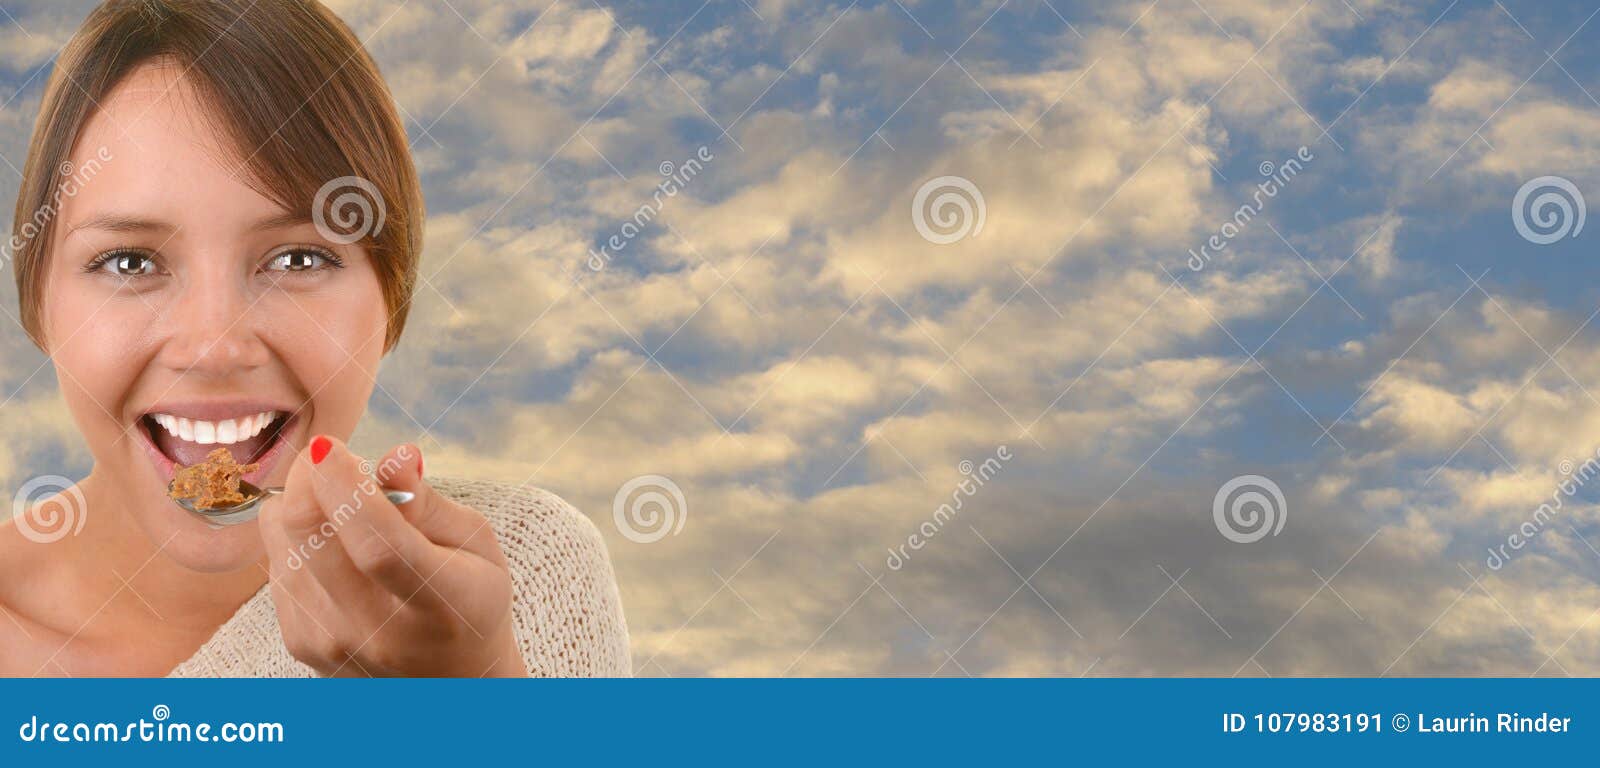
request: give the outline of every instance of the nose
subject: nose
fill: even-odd
[[[261,336],[254,299],[233,280],[224,275],[211,276],[195,275],[188,280],[173,304],[165,308],[163,325],[168,333],[160,358],[163,365],[179,372],[214,377],[224,377],[249,371],[267,363],[269,351]]]

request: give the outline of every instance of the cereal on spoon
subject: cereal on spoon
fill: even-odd
[[[229,507],[246,502],[247,498],[240,492],[240,485],[243,475],[259,469],[259,464],[240,465],[226,448],[219,448],[212,451],[202,463],[178,469],[168,494],[175,500],[188,500],[196,509],[213,509]]]

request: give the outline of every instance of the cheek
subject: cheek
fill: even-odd
[[[373,388],[382,353],[386,327],[386,310],[374,278],[369,286],[364,283],[347,290],[309,296],[301,295],[262,305],[273,319],[268,340],[297,382],[305,388],[313,403],[316,430],[347,437],[355,428]]]
[[[155,311],[140,302],[101,296],[87,296],[81,291],[57,290],[47,293],[43,310],[45,340],[62,391],[76,419],[86,433],[93,434],[95,424],[107,424],[119,430],[122,402],[150,353],[146,331],[155,320]]]

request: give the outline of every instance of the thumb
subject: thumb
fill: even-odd
[[[282,533],[290,540],[302,540],[317,532],[327,519],[314,494],[313,470],[308,448],[300,451],[293,459],[283,492],[264,500],[260,517],[269,524],[282,529]]]

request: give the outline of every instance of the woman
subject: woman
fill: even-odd
[[[112,0],[93,12],[59,58],[42,100],[13,225],[12,254],[24,326],[55,367],[61,391],[95,461],[90,475],[34,512],[82,516],[82,529],[47,541],[12,523],[0,531],[0,675],[626,675],[631,671],[620,602],[602,541],[587,519],[548,492],[426,477],[420,448],[403,444],[371,464],[344,445],[365,409],[381,358],[402,336],[422,239],[422,198],[403,128],[376,65],[345,25],[319,4],[305,0]],[[167,498],[173,474],[219,448],[256,469],[243,477],[257,486],[287,486],[252,522],[215,529]],[[385,499],[378,484],[417,495],[398,507]],[[365,195],[365,209],[345,208],[350,192]]]

